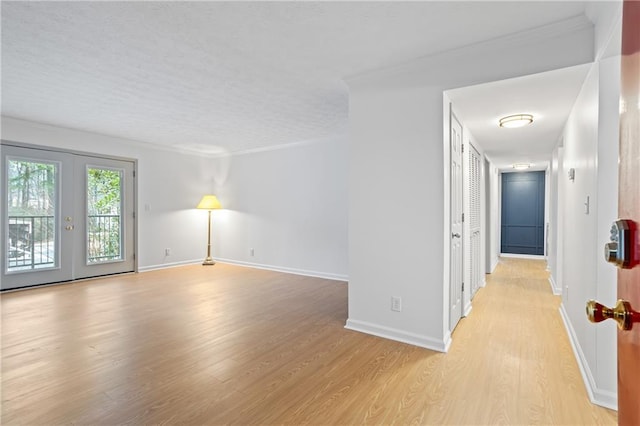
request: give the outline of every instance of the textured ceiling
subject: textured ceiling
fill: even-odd
[[[264,2],[2,2],[2,115],[207,153],[238,152],[346,133],[348,120],[348,92],[342,78],[378,68],[395,65],[425,55],[524,30],[584,13],[585,2]]]

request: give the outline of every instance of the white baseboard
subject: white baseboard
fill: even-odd
[[[197,260],[191,260],[176,262],[166,263],[154,265],[144,266],[138,268],[138,272],[145,272],[164,269],[182,266],[198,264],[202,263],[202,258]]]
[[[506,253],[502,253],[501,252],[500,257],[509,258],[520,258],[524,259],[541,260],[546,260],[546,257],[543,255],[534,255],[520,254]]]
[[[465,307],[463,315],[463,317],[467,317],[470,313],[472,310],[472,305],[470,301]]]
[[[214,260],[218,263],[224,263],[233,265],[273,271],[293,274],[320,278],[341,281],[348,281],[348,275],[327,273],[300,269],[274,266],[253,263],[228,259],[215,258]],[[202,263],[202,259],[192,260],[162,264],[139,267],[138,272],[145,272],[181,266],[200,264]]]
[[[548,281],[549,281],[552,291],[553,294],[556,295],[562,295],[562,289],[557,287],[557,285],[552,275],[549,275]]]
[[[301,269],[267,265],[235,260],[229,259],[215,259],[217,262],[231,264],[238,266],[250,267],[253,268],[273,271],[286,273],[305,276],[320,278],[339,281],[348,281],[348,275],[330,273],[326,272],[321,272]]]
[[[617,411],[618,402],[616,393],[609,391],[598,389],[584,354],[581,348],[574,330],[572,326],[563,303],[561,303],[559,311],[569,337],[569,340],[578,364],[590,401],[594,404],[608,408]]]
[[[375,324],[357,320],[348,319],[344,328],[351,330],[409,344],[428,349],[441,352],[447,352],[451,343],[450,333],[448,333],[442,341],[431,337]]]

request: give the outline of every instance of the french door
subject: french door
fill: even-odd
[[[1,289],[10,289],[132,271],[135,267],[134,220],[134,162],[2,144],[2,242],[4,248],[1,261],[2,274]]]

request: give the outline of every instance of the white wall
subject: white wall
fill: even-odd
[[[584,310],[586,300],[597,299],[605,304],[614,305],[616,296],[616,269],[604,261],[603,246],[609,239],[609,229],[617,214],[617,158],[620,57],[613,57],[596,62],[590,72],[569,118],[564,134],[563,169],[575,168],[575,180],[570,182],[566,176],[560,176],[559,180],[565,196],[560,200],[563,230],[562,250],[564,262],[562,271],[564,288],[562,310],[590,396],[595,403],[616,408],[616,353],[611,349],[616,347],[616,325],[612,322],[594,325],[587,321]],[[584,204],[589,196],[590,209],[588,215]]]
[[[175,265],[199,262],[206,256],[207,226],[207,212],[194,209],[203,194],[217,193],[225,210],[213,211],[212,252],[214,259],[223,258],[228,261],[254,263],[264,267],[345,279],[347,268],[347,239],[346,140],[338,138],[297,145],[272,151],[217,159],[162,150],[140,142],[2,117],[2,139],[12,141],[113,156],[137,159],[138,195],[138,266],[140,271]],[[249,258],[248,247],[255,248],[255,257]],[[165,248],[171,248],[171,256],[165,256]]]
[[[449,147],[446,97],[443,103],[443,92],[448,89],[540,72],[588,62],[593,59],[593,27],[579,20],[547,27],[426,58],[392,69],[370,73],[347,80],[350,91],[350,124],[349,279],[349,317],[347,328],[411,343],[433,349],[447,351],[450,339],[448,316],[450,227],[449,222]],[[391,311],[391,296],[402,296],[403,312]],[[380,208],[380,197],[388,208]]]
[[[545,171],[544,213],[544,252],[545,260],[549,259],[548,258],[549,244],[548,237],[550,230],[550,199],[551,195],[550,176],[551,173],[549,165]],[[548,265],[547,266],[547,270],[549,270]]]
[[[558,228],[559,210],[559,200],[563,199],[559,194],[560,179],[566,178],[566,174],[560,169],[562,158],[562,147],[558,146],[553,151],[550,163],[549,172],[549,210],[550,214],[549,223],[549,232],[547,242],[549,251],[547,255],[547,261],[551,288],[554,294],[558,295],[562,293],[562,284],[558,274],[560,265],[562,265],[562,261],[559,256],[562,246],[559,244],[562,236],[558,234],[562,227]]]
[[[443,333],[443,255],[442,251],[443,229],[439,224],[443,223],[443,160],[442,130],[443,114],[441,89],[413,88],[404,90],[351,92],[350,105],[351,145],[350,160],[349,245],[349,319],[346,327],[428,347],[444,350],[446,345]],[[390,311],[391,296],[402,296],[402,312]]]
[[[492,273],[499,262],[501,234],[501,205],[500,182],[500,174],[498,168],[487,158],[488,163],[487,165],[486,174],[488,193],[487,221],[490,229],[487,236],[488,240],[486,258],[487,256],[487,268],[486,273]]]
[[[621,2],[590,4],[586,11],[596,24],[595,62],[587,78],[568,121],[562,137],[564,148],[558,149],[558,229],[557,278],[563,291],[561,310],[590,398],[595,403],[615,409],[617,405],[616,351],[616,325],[612,323],[591,324],[586,319],[584,308],[587,300],[596,299],[607,305],[614,305],[616,297],[616,269],[604,261],[603,246],[608,240],[611,223],[617,216],[617,176],[620,70]],[[570,182],[567,176],[568,168],[575,168],[575,182]],[[584,203],[590,196],[590,213],[586,215]]]
[[[344,137],[336,137],[292,146],[287,148],[219,158],[214,161],[214,169],[220,171],[214,180],[213,191],[225,202],[226,212],[217,212],[215,250],[219,258],[226,261],[310,275],[347,280],[348,265],[347,248],[347,205],[348,201],[347,170],[348,140]]]

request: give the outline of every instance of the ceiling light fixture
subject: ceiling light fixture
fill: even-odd
[[[513,169],[518,170],[524,170],[529,169],[531,165],[527,163],[516,163],[512,165]]]
[[[517,115],[512,115],[504,117],[499,120],[499,126],[506,128],[516,128],[525,126],[533,122],[533,116],[530,114],[515,114]]]

